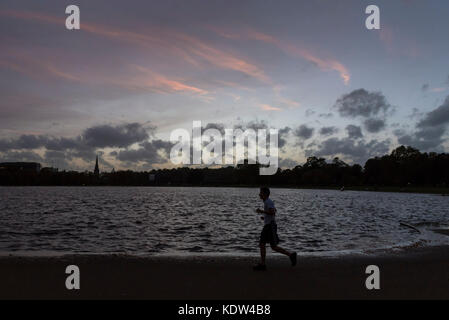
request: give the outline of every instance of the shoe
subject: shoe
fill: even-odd
[[[291,265],[294,266],[296,265],[297,261],[297,253],[295,252],[291,254],[290,257]]]
[[[258,264],[254,266],[253,269],[255,271],[266,271],[266,265]]]

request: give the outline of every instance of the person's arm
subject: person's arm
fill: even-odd
[[[276,211],[276,209],[274,208],[270,208],[267,210],[257,209],[256,212],[262,214],[275,215]]]

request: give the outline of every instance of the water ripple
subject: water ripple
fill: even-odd
[[[173,253],[194,252],[215,253],[220,252],[240,254],[257,251],[257,241],[263,223],[254,211],[256,207],[261,207],[257,189],[233,188],[81,187],[0,187],[0,251],[47,251],[91,253],[124,252],[133,254]],[[411,194],[316,190],[272,189],[272,197],[278,209],[277,220],[282,246],[302,252],[314,252],[369,249],[387,247],[426,239],[426,243],[433,241],[449,243],[449,213],[447,199],[440,196]],[[421,234],[399,225],[400,220],[412,224],[421,230]]]

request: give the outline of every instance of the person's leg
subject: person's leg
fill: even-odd
[[[260,243],[259,246],[260,248],[261,262],[262,265],[265,265],[266,249],[266,247],[264,243]]]
[[[291,253],[281,247],[280,247],[276,245],[271,245],[272,250],[273,250],[282,254],[289,256],[291,255]]]
[[[272,244],[271,247],[273,250],[282,254],[287,255],[290,259],[292,266],[295,266],[297,263],[297,253],[295,252],[290,252],[276,245]]]
[[[289,256],[291,255],[291,253],[284,249],[278,246],[279,240],[280,242],[277,232],[277,226],[276,222],[271,224],[270,245],[272,249],[273,250],[282,254]]]

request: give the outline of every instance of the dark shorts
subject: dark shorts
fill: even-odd
[[[270,243],[270,245],[275,246],[279,243],[280,240],[277,233],[277,227],[276,223],[272,222],[272,223],[265,225],[260,235],[259,244],[263,244]]]

